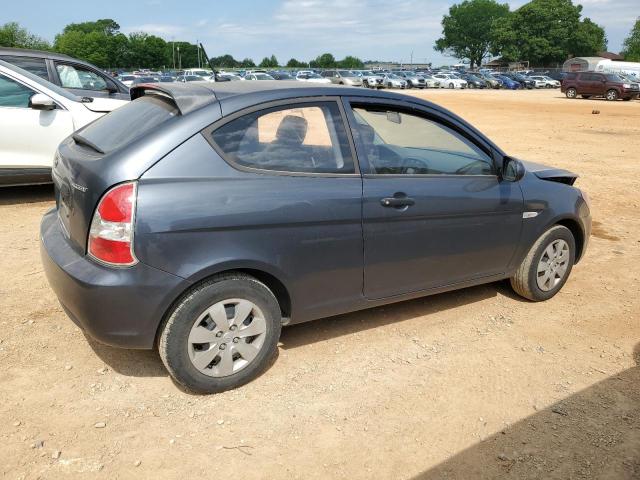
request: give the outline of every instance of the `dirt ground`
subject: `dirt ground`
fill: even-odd
[[[550,302],[534,304],[516,298],[505,283],[493,284],[285,328],[278,360],[261,378],[237,390],[207,397],[184,393],[171,382],[155,352],[124,351],[102,346],[86,338],[63,313],[43,274],[38,253],[38,226],[42,214],[53,205],[50,187],[4,189],[0,196],[0,470],[5,478],[240,478],[247,479],[306,478],[453,479],[492,478],[537,479],[640,479],[640,103],[564,99],[558,91],[430,91],[415,93],[449,108],[472,122],[512,155],[569,169],[582,175],[576,185],[588,191],[593,201],[594,232],[585,259],[575,268],[565,288]]]

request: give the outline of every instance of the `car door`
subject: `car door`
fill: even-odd
[[[233,175],[233,181],[223,181],[217,176],[213,182],[194,187],[206,197],[209,205],[220,205],[222,213],[208,214],[205,220],[199,220],[198,229],[216,231],[213,240],[226,255],[236,251],[238,258],[249,258],[277,269],[288,277],[296,317],[309,319],[343,312],[353,306],[354,299],[362,299],[362,272],[363,260],[361,214],[362,184],[341,104],[335,96],[289,100],[260,105],[234,114],[204,131],[204,136],[233,169],[240,172]],[[223,102],[222,111],[228,106]]]
[[[70,112],[58,105],[54,110],[38,110],[30,108],[30,98],[38,92],[17,80],[5,74],[0,73],[0,168],[22,169],[51,168],[56,148],[63,139],[73,132],[73,121]]]
[[[57,84],[68,90],[72,93],[81,97],[85,96],[90,97],[102,97],[122,99],[130,99],[130,94],[120,92],[115,82],[107,75],[92,68],[82,65],[74,63],[54,60],[56,74],[58,78]]]
[[[383,102],[355,98],[349,100],[349,116],[363,176],[364,293],[367,298],[378,299],[500,275],[507,270],[521,233],[523,197],[518,183],[504,182],[497,176],[491,147],[456,120],[432,110],[403,102]]]

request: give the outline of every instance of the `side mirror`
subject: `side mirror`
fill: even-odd
[[[525,171],[524,165],[516,159],[509,157],[504,157],[503,161],[501,178],[505,181],[516,182],[523,178]]]
[[[53,110],[57,107],[55,101],[46,95],[39,93],[37,93],[30,97],[29,103],[29,107],[35,110]]]
[[[107,83],[106,89],[109,94],[119,93],[117,92],[119,91],[116,85],[110,82],[107,82]]]

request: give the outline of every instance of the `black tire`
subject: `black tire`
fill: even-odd
[[[577,98],[577,91],[575,88],[571,87],[566,90],[566,97],[570,99],[574,99]]]
[[[537,302],[547,300],[555,296],[564,285],[569,277],[575,260],[575,240],[570,230],[564,226],[556,225],[548,230],[536,241],[515,273],[510,280],[511,285],[514,291],[521,296],[532,301]],[[556,286],[547,291],[541,290],[538,285],[537,280],[537,270],[538,264],[546,248],[553,242],[559,239],[566,241],[569,247],[569,261],[567,269],[563,277]]]
[[[281,329],[281,311],[274,295],[265,285],[253,277],[239,273],[230,273],[214,277],[196,286],[183,295],[169,314],[160,331],[158,346],[160,356],[169,373],[176,382],[195,393],[215,393],[238,387],[254,379],[267,369],[275,356]],[[195,321],[207,308],[216,303],[229,299],[245,299],[254,303],[262,312],[266,321],[265,339],[257,356],[247,365],[237,372],[225,377],[214,377],[206,375],[197,369],[190,360],[188,342],[189,334]]]
[[[606,100],[609,101],[616,101],[618,98],[618,93],[616,90],[612,89],[608,90],[605,96]]]

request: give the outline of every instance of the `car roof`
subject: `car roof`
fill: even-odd
[[[269,80],[258,82],[198,82],[161,84],[157,83],[137,85],[131,89],[132,101],[147,94],[160,93],[172,98],[182,115],[184,115],[217,101],[226,104],[225,115],[245,107],[274,100],[302,97],[344,96],[381,98],[404,101],[417,101],[418,99],[391,92],[328,84],[311,84],[294,80],[290,81]],[[420,101],[433,106],[430,102]]]
[[[48,51],[37,50],[5,47],[0,47],[0,55],[5,56],[23,56],[40,58],[44,58],[56,60],[63,60],[67,61],[72,60],[79,63],[88,63],[81,60],[79,60],[67,55]]]

